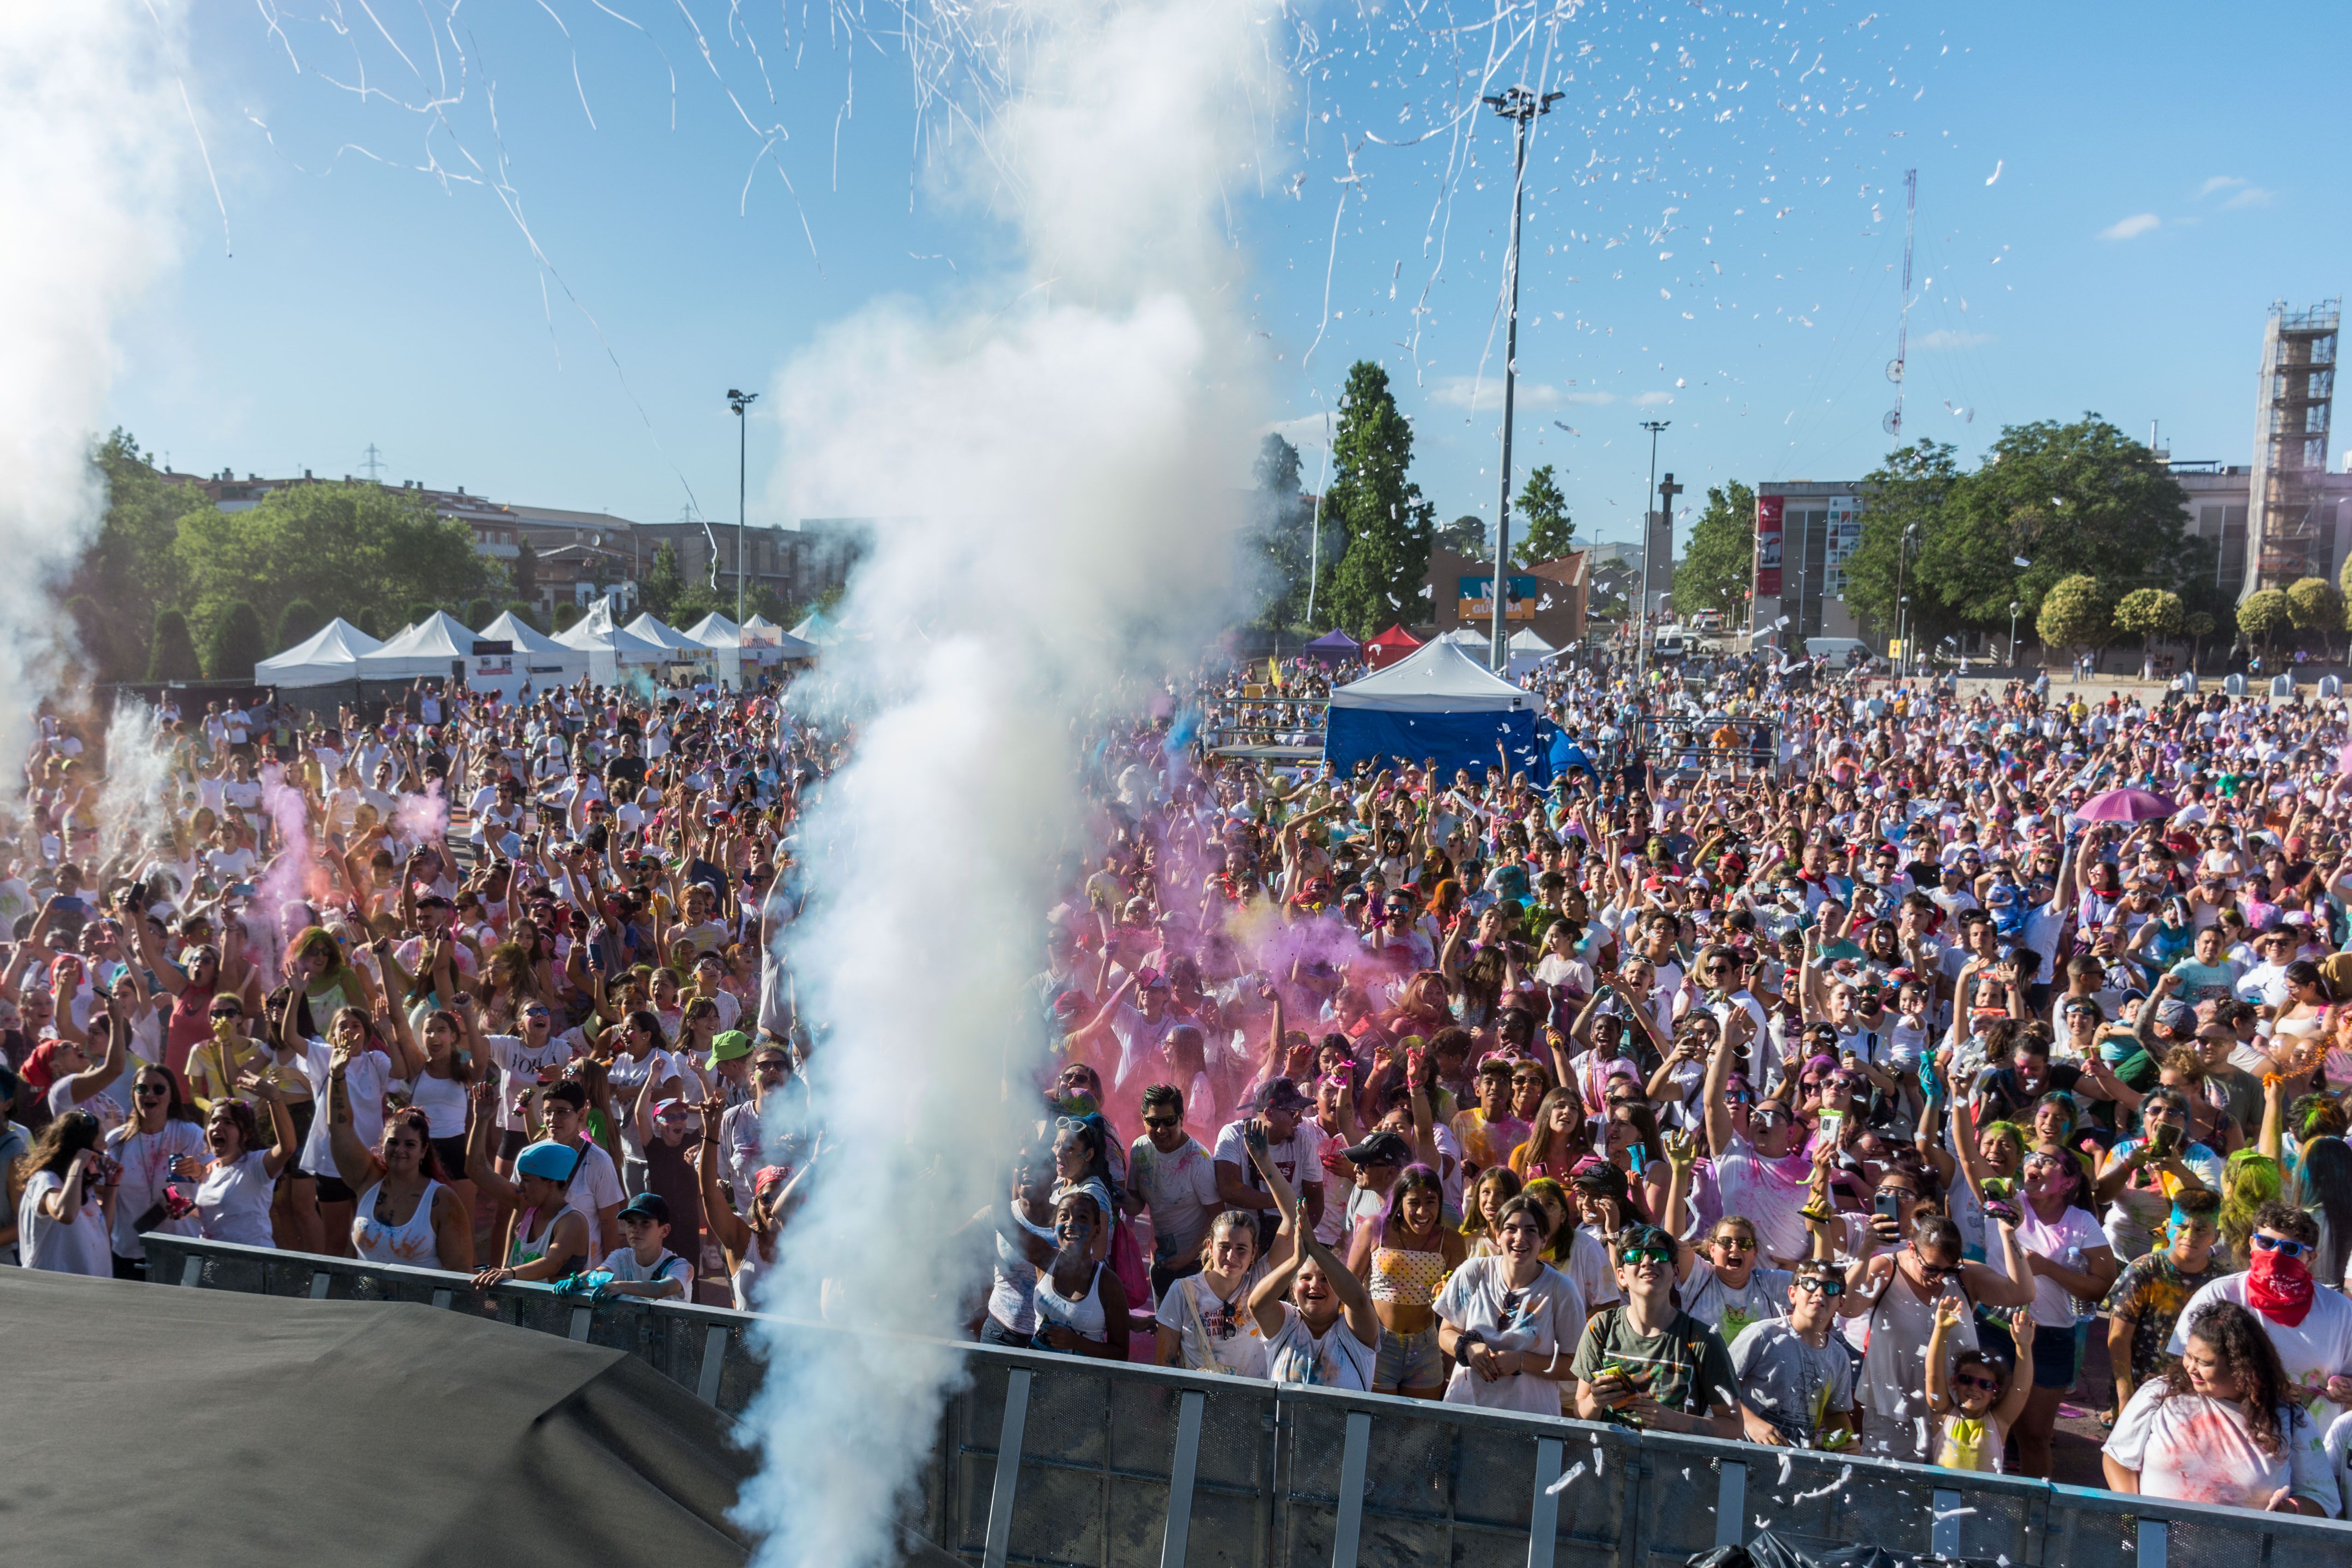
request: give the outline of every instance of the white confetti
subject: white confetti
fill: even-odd
[[[1586,1466],[1580,1461],[1569,1469],[1554,1482],[1547,1488],[1547,1495],[1558,1495],[1585,1473]]]
[[[1596,1478],[1605,1474],[1605,1451],[1596,1444],[1593,1451],[1594,1471]]]
[[[1976,1514],[1978,1511],[1973,1507],[1965,1506],[1952,1509],[1933,1511],[1933,1518],[1939,1521],[1944,1520]]]
[[[1927,1426],[1924,1417],[1915,1417],[1915,1426],[1916,1430],[1918,1449],[1922,1452],[1926,1450],[1927,1444]]]
[[[1784,1449],[1780,1457],[1780,1473],[1775,1485],[1786,1485],[1790,1478],[1792,1467],[1792,1455]]]
[[[1998,181],[2001,173],[2004,161],[1997,158],[1996,167],[1991,175],[1987,178],[1985,184],[1990,187]]]
[[[1837,1479],[1814,1490],[1798,1493],[1793,1500],[1799,1502],[1815,1500],[1837,1490],[1847,1483],[1852,1478],[1853,1469],[1851,1465],[1843,1466]]]

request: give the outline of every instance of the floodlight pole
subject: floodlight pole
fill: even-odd
[[[739,418],[739,525],[737,569],[738,589],[736,621],[739,632],[745,615],[745,581],[747,518],[746,490],[748,424],[747,413],[749,406],[757,401],[760,394],[730,389],[727,395],[730,407]]]
[[[1640,604],[1636,606],[1634,670],[1637,680],[1646,673],[1646,654],[1648,644],[1648,617],[1654,537],[1654,520],[1645,500],[1643,576]],[[1671,421],[1644,421],[1640,425],[1652,435],[1649,495],[1654,499],[1657,485],[1656,467],[1658,437],[1670,424]]]
[[[1562,92],[1538,94],[1523,86],[1516,86],[1482,100],[1501,116],[1513,121],[1515,133],[1515,171],[1511,236],[1508,256],[1508,298],[1504,406],[1501,434],[1500,486],[1492,587],[1490,667],[1499,675],[1507,673],[1508,647],[1505,623],[1516,372],[1516,335],[1518,305],[1525,160],[1529,124],[1534,118],[1549,112]]]

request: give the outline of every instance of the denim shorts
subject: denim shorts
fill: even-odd
[[[1439,1346],[1438,1325],[1434,1323],[1419,1333],[1401,1335],[1383,1328],[1377,1354],[1373,1380],[1375,1387],[1381,1390],[1426,1389],[1441,1386],[1447,1379],[1447,1366]]]
[[[2084,1324],[2069,1328],[2056,1329],[2037,1326],[2032,1345],[2032,1385],[2039,1389],[2072,1390],[2077,1381],[2085,1332]]]

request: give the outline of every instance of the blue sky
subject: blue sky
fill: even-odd
[[[1701,499],[1710,482],[1857,476],[1884,454],[1898,325],[1905,170],[1919,171],[1905,430],[1978,452],[2006,423],[2099,412],[2142,438],[2154,419],[2178,457],[2247,461],[2263,309],[2341,294],[2347,250],[2336,112],[2324,90],[2286,90],[2302,63],[2343,57],[2352,11],[2278,5],[2240,26],[2184,5],[1622,5],[1502,14],[1522,39],[1488,67],[1495,29],[1391,2],[1302,11],[1308,59],[1267,160],[1224,193],[1273,399],[1264,417],[1300,440],[1312,483],[1323,415],[1351,360],[1381,359],[1417,430],[1416,476],[1444,516],[1493,513],[1510,145],[1493,117],[1458,112],[1481,90],[1539,78],[1566,94],[1530,144],[1517,466],[1553,462],[1586,537],[1631,538],[1649,461],[1641,419],[1669,419],[1659,458]],[[719,0],[559,0],[467,9],[436,46],[416,0],[366,5],[270,0],[283,28],[236,5],[195,12],[188,80],[227,217],[193,164],[179,264],[129,319],[110,415],[182,470],[356,473],[372,441],[390,478],[650,519],[734,516],[736,434],[724,390],[766,387],[795,349],[877,297],[1011,292],[1007,231],[972,203],[947,198],[895,61],[801,8]],[[750,484],[756,523],[776,433],[753,421]],[[416,111],[440,80],[466,90],[436,117]]]

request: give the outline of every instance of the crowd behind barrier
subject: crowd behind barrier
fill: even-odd
[[[2047,1478],[2061,1406],[2103,1352],[2117,1392],[2099,1465],[2116,1494],[2340,1518],[2352,1428],[2352,1155],[2344,1143],[2352,1049],[2344,709],[2336,698],[1867,680],[1763,653],[1664,671],[1555,662],[1525,675],[1553,778],[1398,757],[1354,768],[1216,754],[1203,718],[1258,681],[1255,669],[1202,668],[1072,747],[1090,853],[1066,863],[1017,1033],[1035,1061],[1034,1134],[974,1224],[995,1249],[984,1278],[941,1278],[983,1344],[1613,1425],[1638,1433]],[[800,843],[849,743],[800,718],[782,687],[548,691],[509,702],[421,685],[373,723],[268,708],[158,709],[145,737],[45,711],[0,886],[8,1243],[26,1267],[146,1278],[155,1233],[631,1296],[733,1306],[814,1299],[779,1250],[820,1149],[830,1021],[799,1016],[792,974]],[[1301,707],[1328,683],[1274,668]]]

